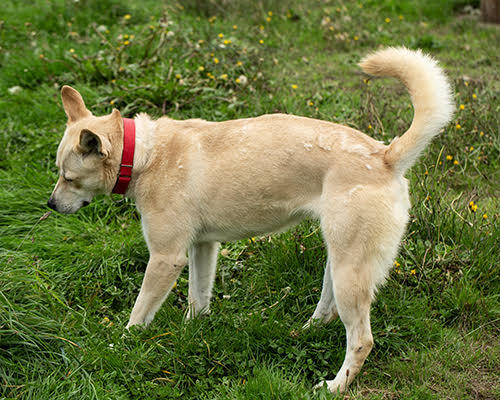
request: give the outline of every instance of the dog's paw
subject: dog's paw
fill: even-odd
[[[346,390],[346,386],[347,385],[336,382],[336,380],[332,380],[328,381],[323,381],[314,386],[313,390],[319,390],[326,385],[330,393],[342,393]]]

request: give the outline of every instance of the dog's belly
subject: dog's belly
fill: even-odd
[[[259,223],[254,220],[250,221],[250,218],[237,218],[224,224],[214,224],[204,227],[197,236],[197,242],[215,241],[222,242],[239,240],[252,237],[262,236],[267,234],[283,232],[300,223],[303,219],[312,215],[311,213],[301,211],[290,214],[274,214],[265,220]]]

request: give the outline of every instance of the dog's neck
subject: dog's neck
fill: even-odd
[[[154,132],[156,123],[146,114],[141,113],[134,118],[135,126],[135,147],[132,178],[126,193],[127,197],[135,197],[134,195],[135,183],[138,177],[147,167],[154,142]]]

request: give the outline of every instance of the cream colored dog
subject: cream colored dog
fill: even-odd
[[[451,89],[445,76],[434,60],[420,53],[403,48],[389,48],[370,55],[359,64],[365,72],[373,75],[397,77],[404,82],[410,92],[415,111],[414,119],[408,131],[387,146],[354,129],[333,123],[302,117],[279,114],[222,122],[209,122],[197,119],[178,121],[165,117],[154,121],[142,113],[135,118],[137,134],[132,179],[126,195],[135,199],[142,218],[143,229],[150,255],[141,289],[132,311],[127,327],[151,322],[185,265],[189,263],[189,317],[208,312],[215,272],[219,242],[239,239],[287,229],[307,217],[319,218],[328,253],[321,298],[307,326],[314,322],[326,323],[339,315],[347,331],[347,347],[345,359],[334,380],[325,382],[331,391],[343,391],[359,372],[373,345],[370,323],[370,305],[378,285],[382,284],[395,257],[408,219],[409,202],[407,181],[403,176],[432,138],[450,120],[453,110]],[[50,207],[64,213],[74,213],[98,194],[110,194],[116,181],[123,147],[123,123],[118,109],[103,117],[93,116],[76,90],[66,86],[62,90],[62,102],[68,118],[67,128],[56,155],[60,176],[49,202]]]

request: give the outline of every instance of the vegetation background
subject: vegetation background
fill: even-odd
[[[412,118],[410,100],[402,84],[392,80],[374,80],[362,75],[356,64],[363,55],[382,46],[399,45],[423,49],[440,60],[454,84],[457,109],[454,119],[407,175],[411,182],[411,222],[387,284],[380,291],[371,311],[375,346],[363,370],[344,398],[354,399],[499,399],[499,147],[499,28],[479,23],[476,0],[250,1],[202,1],[164,2],[153,0],[3,0],[0,13],[0,377],[1,399],[328,399],[336,396],[311,390],[319,380],[333,378],[344,357],[345,333],[340,321],[301,332],[319,299],[325,253],[316,221],[308,221],[287,233],[222,245],[211,316],[185,324],[187,270],[149,328],[123,332],[142,279],[148,256],[133,202],[118,196],[100,198],[75,215],[45,215],[47,199],[57,178],[55,153],[67,121],[58,96],[63,83],[79,89],[94,114],[108,114],[114,106],[129,118],[141,110],[159,116],[221,120],[284,112],[348,124],[386,142],[406,131]]]

